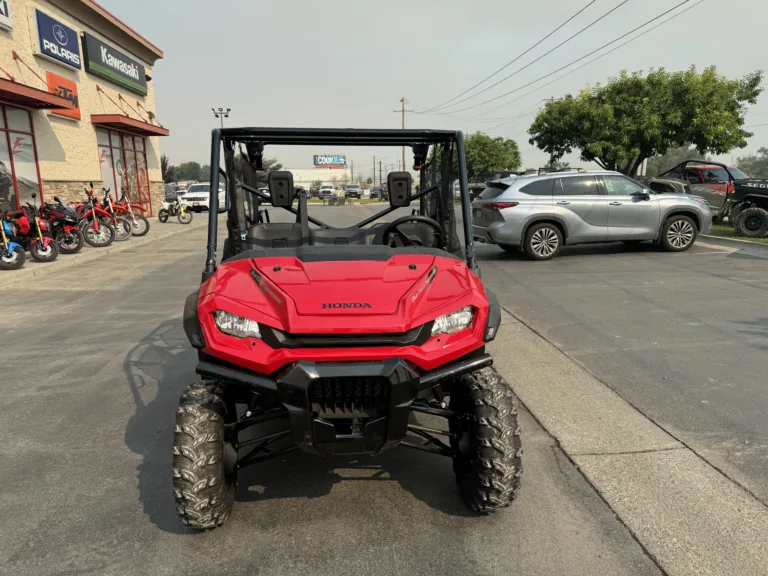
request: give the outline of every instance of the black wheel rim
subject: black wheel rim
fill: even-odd
[[[758,216],[749,216],[745,221],[743,225],[746,230],[753,232],[760,230],[763,224],[763,219]]]

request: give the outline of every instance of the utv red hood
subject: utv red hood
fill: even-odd
[[[247,259],[222,264],[214,275],[201,289],[200,302],[210,309],[215,300],[215,306],[294,334],[373,333],[402,333],[467,304],[485,300],[484,290],[478,278],[459,260],[428,255],[397,255],[387,260],[338,260],[314,262],[304,262],[294,257]]]

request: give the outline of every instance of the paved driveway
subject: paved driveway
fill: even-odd
[[[768,504],[768,311],[768,258],[699,245],[683,254],[662,253],[649,244],[626,248],[622,243],[565,248],[559,258],[546,262],[530,262],[521,255],[510,255],[493,246],[478,246],[484,280],[498,293],[502,305],[578,361],[636,407]]]
[[[49,277],[38,278],[0,289],[4,310],[0,323],[3,336],[0,421],[0,575],[149,575],[176,574],[355,575],[365,574],[526,575],[661,574],[652,561],[549,437],[526,412],[522,415],[526,469],[521,497],[510,510],[488,518],[469,514],[459,500],[449,460],[403,449],[375,458],[321,460],[299,453],[246,470],[233,516],[225,527],[208,533],[190,534],[176,518],[170,483],[172,428],[179,391],[194,377],[195,356],[182,331],[181,314],[184,297],[197,287],[204,259],[205,233],[198,229]],[[361,216],[356,208],[329,213],[331,222]]]

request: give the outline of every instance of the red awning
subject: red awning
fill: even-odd
[[[91,117],[91,124],[143,136],[169,136],[169,130],[152,124],[131,118],[127,116],[116,114],[93,114]]]
[[[73,109],[72,102],[67,99],[36,88],[5,79],[0,78],[0,100],[22,107],[30,109]]]

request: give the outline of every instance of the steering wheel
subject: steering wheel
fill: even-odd
[[[423,245],[419,240],[408,236],[398,229],[399,226],[406,223],[422,223],[428,225],[435,233],[435,248],[444,249],[445,243],[442,228],[438,222],[428,217],[419,215],[408,215],[395,220],[389,223],[384,230],[382,238],[384,246],[395,247],[394,241],[398,239],[402,242],[403,246]]]

